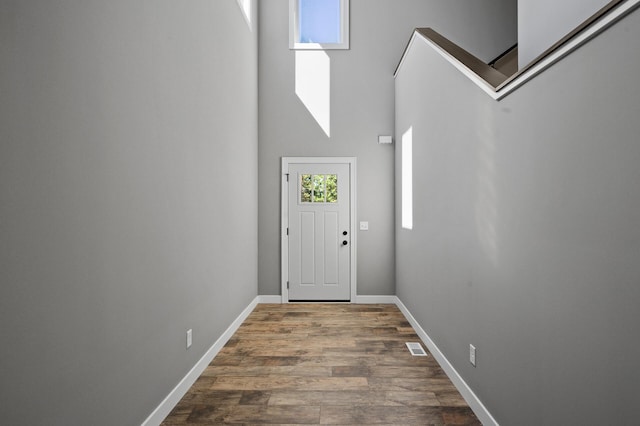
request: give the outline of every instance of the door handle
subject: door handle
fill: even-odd
[[[342,245],[345,246],[349,243],[345,240],[343,240]]]

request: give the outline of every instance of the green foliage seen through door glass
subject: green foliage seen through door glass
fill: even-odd
[[[329,175],[319,175],[303,174],[301,177],[300,200],[303,203],[338,203],[338,186],[337,175],[333,174]]]
[[[314,202],[321,202],[319,203],[325,202],[325,188],[324,175],[313,175],[314,193]]]
[[[334,175],[326,175],[326,190],[327,194],[326,198],[326,202],[331,203],[335,203],[338,201],[337,184],[337,175],[333,174]]]
[[[303,174],[301,177],[301,202],[306,203],[312,202],[313,187],[312,184],[312,175],[308,174]]]

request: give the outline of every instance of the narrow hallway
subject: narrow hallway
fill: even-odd
[[[163,423],[167,426],[194,424],[357,424],[474,425],[480,423],[432,356],[414,357],[409,352],[404,342],[416,342],[420,339],[395,305],[306,304],[271,305],[264,304],[255,309]]]

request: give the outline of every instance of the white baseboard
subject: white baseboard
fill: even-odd
[[[498,426],[497,422],[468,385],[466,383],[422,327],[420,325],[400,299],[396,297],[396,304],[412,326],[446,374],[460,393],[481,422],[485,426]]]
[[[282,296],[278,295],[262,295],[257,297],[258,303],[263,304],[282,304]]]
[[[155,426],[160,424],[177,404],[207,367],[236,331],[253,310],[259,302],[259,298],[257,296],[242,312],[196,364],[142,424],[142,426]]]
[[[357,295],[355,302],[357,304],[396,304],[397,296],[383,295],[373,296],[375,295]]]

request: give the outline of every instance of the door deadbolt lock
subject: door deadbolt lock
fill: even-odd
[[[349,233],[347,231],[343,231],[342,235],[343,234],[345,236]]]

